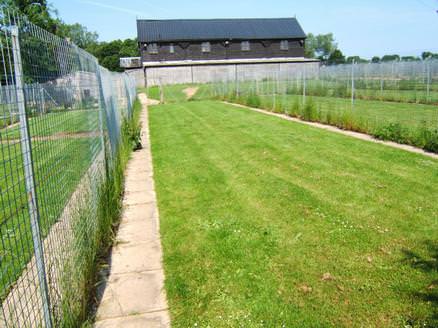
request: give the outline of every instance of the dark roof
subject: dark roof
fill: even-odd
[[[195,41],[210,40],[228,40],[235,39],[239,40],[272,39],[302,39],[306,37],[305,33],[298,22],[295,18],[280,18],[278,19],[216,19],[194,20],[137,20],[138,42]]]

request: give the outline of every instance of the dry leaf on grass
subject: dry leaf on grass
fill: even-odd
[[[308,294],[306,293],[311,293],[313,289],[312,288],[312,287],[305,285],[301,285],[299,288],[300,292],[301,290],[302,292]]]
[[[323,281],[328,281],[335,280],[335,277],[333,276],[328,272],[326,273],[324,273],[321,279]]]

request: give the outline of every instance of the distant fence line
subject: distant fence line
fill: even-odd
[[[321,67],[320,73],[321,77],[325,77],[342,76],[346,77],[351,75],[352,70],[354,71],[357,78],[384,78],[423,79],[427,84],[427,79],[430,78],[438,79],[438,59],[428,59],[430,60],[416,61],[397,61],[373,63],[356,63],[336,65],[326,66]]]
[[[254,92],[267,92],[273,94],[285,93],[299,95],[304,99],[309,96],[321,96],[328,97],[351,98],[353,107],[355,99],[403,102],[429,104],[438,104],[438,60],[432,59],[430,60],[419,61],[347,64],[324,66],[305,63],[295,64],[285,69],[278,65],[273,65],[264,67],[250,68],[243,65],[237,67],[234,75],[221,72],[211,71],[212,76],[204,75],[205,83],[216,83],[235,84],[238,93],[240,82],[254,83]],[[164,72],[165,79],[158,78],[158,84],[166,85],[165,81],[172,81],[172,76],[167,76],[168,72]],[[267,84],[259,84],[263,81],[275,81],[275,83]],[[263,91],[259,89],[258,85],[264,85]],[[178,80],[178,75],[173,79]],[[271,88],[267,88],[268,84]]]
[[[95,253],[94,245],[98,245],[101,231],[107,228],[98,221],[102,192],[109,170],[115,163],[121,136],[122,123],[124,119],[130,119],[135,98],[135,81],[127,74],[110,72],[99,65],[97,59],[77,46],[46,31],[29,22],[25,17],[3,8],[0,12],[0,49],[1,53],[0,86],[0,292],[1,301],[0,327],[50,327],[73,324],[77,311],[83,311],[87,264],[94,259]]]
[[[366,133],[381,139],[412,145],[438,154],[438,60],[426,60],[415,62],[402,62],[351,64],[328,66],[322,66],[317,69],[304,65],[293,71],[282,70],[278,67],[262,74],[241,68],[234,77],[219,80],[219,76],[200,88],[194,99],[199,99],[211,97],[261,108],[310,121],[314,121],[336,126],[343,129]],[[163,85],[161,89],[167,97],[171,98],[172,87]]]
[[[385,91],[392,90],[410,91],[416,93],[409,102],[433,103],[437,101],[436,95],[438,80],[438,60],[434,59],[421,61],[401,61],[374,63],[358,63],[324,66],[317,62],[307,61],[297,61],[285,62],[231,63],[209,64],[183,63],[172,65],[163,63],[145,68],[143,80],[147,86],[178,84],[190,84],[207,83],[253,81],[271,80],[290,81],[296,81],[305,92],[308,83],[310,92],[317,83],[319,89],[328,88],[332,85],[339,89],[346,88],[354,100],[356,95],[360,97],[361,93],[355,94],[355,89],[380,92],[380,98],[385,98],[391,101],[397,99],[397,95],[384,95]],[[129,73],[136,77],[137,83],[142,79],[143,70],[134,70]]]

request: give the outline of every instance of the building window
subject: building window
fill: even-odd
[[[201,44],[201,48],[203,53],[207,53],[211,52],[211,46],[210,42],[204,42]]]
[[[241,44],[241,50],[244,51],[250,51],[250,42],[248,41],[242,41]]]
[[[280,43],[280,49],[284,51],[290,50],[289,49],[289,44],[288,40],[282,40]]]
[[[149,54],[158,54],[158,47],[157,43],[152,43],[148,45],[147,48]]]
[[[172,44],[174,43],[170,44],[169,49],[170,54],[174,54],[175,52],[174,44]]]

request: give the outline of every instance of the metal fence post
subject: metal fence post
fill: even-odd
[[[40,86],[40,93],[41,107],[41,111],[40,115],[46,114],[45,113],[45,102],[44,91],[43,87]]]
[[[22,66],[19,39],[19,32],[17,26],[13,26],[11,30],[15,80],[16,85],[17,103],[19,112],[20,128],[21,144],[25,176],[26,188],[28,199],[28,206],[35,257],[38,277],[39,286],[43,308],[44,319],[46,327],[51,328],[52,324],[50,309],[50,304],[47,283],[47,278],[45,270],[44,256],[39,224],[39,213],[35,185],[31,149],[31,142],[26,114],[22,75]]]
[[[159,84],[160,100],[160,104],[164,104],[164,93],[163,86],[161,81],[161,77],[159,80]]]
[[[99,125],[101,144],[102,150],[105,154],[106,149],[105,148],[104,125],[103,116],[104,110],[106,114],[106,105],[102,79],[101,74],[101,70],[99,65],[97,61],[96,62],[97,78],[98,82],[99,94]]]
[[[305,67],[302,71],[303,85],[303,106],[305,105],[306,101],[306,69]]]
[[[127,108],[128,118],[131,119],[132,117],[132,104],[133,104],[131,99],[131,95],[130,95],[127,83],[127,81],[126,77],[127,73],[126,72],[123,81],[123,85],[127,101]]]
[[[235,88],[237,97],[241,96],[240,95],[240,87],[239,83],[238,68],[237,64],[235,64]]]
[[[351,102],[352,108],[354,107],[355,97],[355,75],[354,77],[355,60],[352,61],[351,70]]]
[[[428,59],[426,62],[426,70],[427,78],[426,95],[426,101],[429,102],[430,100],[430,94],[431,76],[430,62]]]

